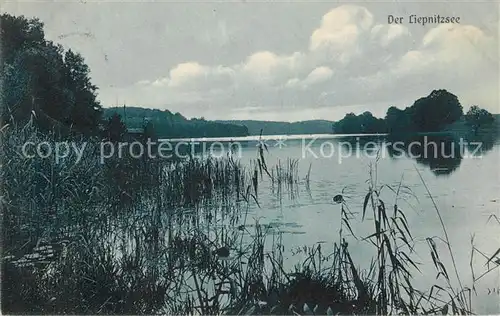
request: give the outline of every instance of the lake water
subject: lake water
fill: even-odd
[[[290,267],[299,259],[291,253],[294,249],[305,245],[312,246],[322,241],[324,250],[332,247],[338,240],[340,225],[340,205],[333,202],[332,198],[338,194],[342,194],[350,210],[359,213],[352,222],[352,228],[357,237],[365,237],[375,231],[368,211],[365,221],[361,221],[361,214],[370,176],[370,166],[376,166],[376,177],[379,185],[386,184],[397,188],[400,182],[409,189],[399,195],[398,205],[404,211],[410,225],[410,229],[416,242],[417,261],[421,262],[421,275],[416,271],[415,283],[421,290],[428,290],[432,284],[441,284],[435,280],[437,272],[432,264],[430,253],[425,238],[436,236],[444,238],[444,233],[432,201],[417,171],[421,174],[442,216],[455,257],[462,284],[472,288],[472,274],[470,264],[472,247],[471,239],[474,235],[474,245],[487,255],[493,254],[500,246],[500,224],[491,215],[500,216],[500,170],[499,166],[500,144],[498,140],[490,139],[481,143],[481,148],[475,152],[478,144],[461,145],[456,141],[439,137],[424,139],[420,137],[411,140],[421,143],[410,147],[410,140],[406,141],[400,155],[384,136],[359,136],[306,135],[302,136],[267,136],[261,139],[267,144],[264,154],[268,166],[284,163],[289,159],[297,159],[300,180],[293,198],[285,192],[281,198],[273,192],[271,182],[265,179],[259,188],[259,207],[253,202],[245,224],[253,224],[255,220],[273,227],[273,232],[281,232],[285,248],[288,252],[286,264]],[[473,305],[476,312],[488,314],[500,314],[500,271],[496,269],[476,283],[477,296],[473,296]],[[258,137],[248,138],[219,139],[222,141],[231,141],[240,143],[241,162],[249,166],[258,156]],[[364,262],[368,265],[374,254],[367,242],[348,238],[350,250],[360,264]],[[438,249],[451,277],[454,275],[449,253],[444,243],[437,241]],[[484,259],[476,252],[473,266],[476,277],[486,270]],[[383,198],[391,213],[395,199],[394,194],[387,190]],[[309,186],[303,181],[310,167]],[[209,145],[220,140],[214,139],[202,139]],[[429,149],[425,156],[421,146]],[[436,143],[437,155],[432,146],[432,142]],[[451,148],[451,143],[458,147]]]

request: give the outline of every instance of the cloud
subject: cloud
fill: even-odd
[[[369,110],[371,104],[377,104],[377,112],[381,109],[381,104],[405,106],[410,104],[393,104],[402,100],[413,100],[428,93],[434,89],[445,88],[458,95],[467,95],[469,101],[471,93],[481,81],[477,76],[498,87],[498,38],[477,26],[460,24],[448,24],[438,25],[420,36],[413,35],[405,25],[376,24],[374,15],[364,7],[355,5],[342,5],[327,12],[311,32],[308,42],[303,43],[303,49],[287,53],[262,50],[251,52],[240,61],[230,64],[210,65],[195,61],[188,61],[173,66],[164,77],[140,81],[136,94],[144,93],[145,89],[156,97],[143,100],[165,100],[164,105],[179,101],[184,105],[179,110],[187,110],[184,104],[191,104],[193,113],[215,118],[223,114],[229,117],[234,114],[251,113],[250,109],[265,109],[269,112],[282,113],[284,109],[292,110],[306,107],[310,109],[356,105],[359,109],[364,103]],[[490,93],[489,101],[481,105],[495,111],[497,99]],[[226,110],[213,112],[215,107]]]
[[[266,85],[279,83],[285,80],[292,74],[298,72],[303,61],[303,55],[297,52],[290,55],[284,55],[280,56],[274,53],[267,51],[262,51],[250,55],[242,65],[233,66],[236,70],[240,70],[243,76],[258,84],[262,84]]]
[[[310,39],[309,49],[312,51],[323,49],[338,51],[350,50],[357,45],[360,35],[371,28],[374,19],[372,14],[364,7],[352,5],[343,5],[332,10],[323,16],[320,27],[313,32]]]
[[[498,69],[498,51],[497,40],[477,27],[470,25],[448,24],[442,24],[432,29],[425,34],[418,49],[409,51],[402,56],[399,61],[392,70],[393,74],[403,76],[427,75],[432,79],[451,80],[464,83],[466,85],[474,84],[480,81],[473,79],[477,74],[482,73],[482,76],[498,76],[496,72],[491,72],[491,69]]]
[[[330,68],[323,66],[316,68],[312,71],[311,72],[304,81],[304,83],[308,85],[317,83],[325,81],[332,77],[333,72]]]
[[[157,87],[166,85],[171,88],[183,88],[196,89],[196,84],[200,84],[205,81],[220,81],[221,77],[225,77],[226,81],[232,79],[234,84],[241,86],[248,84],[253,84],[264,88],[288,86],[293,86],[296,81],[301,83],[301,86],[308,86],[331,78],[334,72],[332,69],[350,60],[356,55],[361,53],[363,44],[362,38],[368,38],[373,26],[373,16],[365,7],[349,5],[345,5],[335,8],[324,15],[318,28],[312,32],[308,50],[286,54],[279,54],[265,50],[252,53],[241,63],[226,66],[222,65],[213,66],[203,65],[193,61],[180,64],[171,69],[168,77],[152,81]],[[376,26],[376,34],[386,43],[391,41],[404,34],[404,30]]]
[[[386,47],[392,43],[395,40],[403,36],[408,35],[408,30],[405,26],[399,25],[386,25],[378,24],[371,29],[371,38],[378,42],[382,47]]]
[[[188,84],[194,80],[196,80],[208,76],[210,68],[206,66],[203,66],[196,62],[189,62],[183,63],[178,65],[170,70],[169,80],[166,80],[169,86],[173,88]]]
[[[160,78],[153,81],[143,80],[140,81],[136,84],[143,85],[150,85],[157,88],[168,88],[180,91],[195,91],[216,89],[232,83],[234,75],[234,70],[228,67],[220,66],[211,67],[197,63],[199,62],[185,62],[177,65],[169,71],[169,75],[166,77]]]
[[[325,14],[322,19],[319,27],[312,32],[308,47],[311,57],[321,63],[327,62],[340,67],[347,65],[360,56],[365,49],[369,32],[373,26],[374,20],[373,14],[363,7],[355,5],[341,5]]]
[[[311,86],[320,83],[324,82],[330,79],[333,74],[333,70],[328,67],[324,66],[320,66],[312,70],[303,81],[297,78],[292,78],[286,83],[286,87],[291,88],[299,88],[306,89]]]

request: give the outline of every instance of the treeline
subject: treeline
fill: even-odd
[[[202,118],[196,118],[188,119],[179,113],[173,113],[168,110],[148,109],[137,107],[113,107],[104,110],[104,117],[109,118],[118,115],[128,128],[142,128],[146,126],[153,128],[156,136],[160,138],[185,138],[214,137],[223,137],[227,136],[236,137],[248,135],[248,130],[246,126],[209,121]]]
[[[352,113],[347,113],[343,119],[335,123],[334,128],[334,133],[343,134],[373,133],[385,133],[386,129],[385,120],[374,117],[371,112],[367,111],[359,115]]]
[[[249,135],[288,135],[311,134],[332,134],[334,121],[320,120],[313,120],[294,122],[264,121],[252,120],[226,120],[222,121],[216,121],[225,124],[233,124],[247,126]]]
[[[360,115],[356,115],[353,113],[346,114],[346,116],[335,124],[335,133],[344,134],[367,133],[387,133],[396,135],[407,134],[411,134],[423,132],[435,132],[440,131],[448,125],[453,123],[459,119],[464,115],[463,108],[458,99],[455,95],[445,90],[433,90],[428,96],[418,99],[410,106],[402,110],[392,106],[388,109],[384,119],[374,117],[369,111],[365,112]],[[494,118],[489,112],[476,106],[472,106],[469,111],[465,114],[465,120],[475,133],[480,126],[493,122]]]

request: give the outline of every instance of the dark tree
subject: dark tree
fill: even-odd
[[[1,32],[2,54],[0,65],[0,74],[2,81],[0,92],[2,108],[2,122],[22,123],[33,118],[40,128],[50,130],[64,126],[66,131],[89,133],[93,133],[97,131],[101,115],[101,105],[96,100],[96,92],[97,88],[90,83],[89,69],[81,56],[70,51],[65,53],[63,47],[44,39],[43,23],[36,19],[28,19],[23,16],[17,17],[2,13],[0,17]]]
[[[492,114],[476,105],[473,105],[466,114],[465,118],[467,125],[471,126],[474,132],[476,135],[480,127],[485,125],[490,124],[495,120]]]
[[[106,136],[110,141],[117,142],[122,141],[127,131],[127,129],[125,125],[121,120],[121,116],[115,113],[112,117],[109,118],[105,129]]]
[[[412,120],[418,131],[425,132],[438,131],[446,125],[454,122],[463,115],[462,107],[457,97],[445,90],[433,90],[429,96],[418,99],[409,110]]]
[[[361,126],[361,132],[364,133],[384,133],[386,130],[386,125],[383,119],[381,119],[374,117],[372,113],[368,111],[363,112],[359,117]]]
[[[152,141],[156,141],[157,139],[157,134],[155,128],[154,123],[150,121],[149,121],[144,125],[143,130],[144,128],[144,135],[143,133],[144,139],[147,143],[148,138],[149,139]]]
[[[71,100],[72,102],[68,111],[66,118],[69,124],[74,124],[77,129],[83,131],[94,131],[101,116],[101,106],[96,100],[96,95],[97,87],[90,82],[90,71],[88,66],[86,65],[82,56],[70,50],[68,50],[65,54],[66,77],[65,77],[68,90],[72,92]]]
[[[410,117],[408,109],[404,110],[401,110],[393,106],[391,106],[387,111],[385,118],[385,121],[388,133],[393,135],[397,134],[406,133],[411,133],[415,131],[415,127]]]
[[[366,111],[358,116],[353,113],[346,114],[344,118],[335,124],[335,132],[342,134],[372,133],[386,133],[386,125],[383,119],[379,119],[373,116],[372,112]]]
[[[45,43],[43,27],[43,23],[37,19],[27,19],[22,16],[21,17],[17,17],[7,14],[1,14],[0,19],[1,24],[0,32],[2,47],[2,60],[1,66],[3,71],[4,65],[11,63],[19,51],[23,50],[23,48],[28,47],[40,46]]]
[[[216,137],[233,136],[235,137],[248,135],[248,129],[244,126],[226,123],[221,123],[213,121],[209,121],[204,119],[188,119],[184,117],[179,113],[173,113],[167,110],[149,109],[134,107],[126,107],[126,109],[120,108],[108,108],[104,110],[104,117],[110,117],[115,113],[126,113],[126,118],[125,122],[128,128],[145,128],[144,119],[146,116],[150,125],[154,138],[160,137],[165,138],[194,137]]]
[[[346,114],[343,119],[342,119],[335,124],[335,132],[341,134],[351,134],[360,133],[360,129],[361,127],[358,120],[357,116],[353,113],[352,112]]]

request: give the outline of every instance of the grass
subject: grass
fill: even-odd
[[[267,177],[273,191],[293,199],[297,185],[309,186],[311,165],[302,182],[296,160],[279,161],[275,166],[268,165],[265,146],[259,146],[256,160],[246,167],[230,155],[221,159],[193,157],[182,161],[139,161],[131,159],[110,159],[103,165],[95,158],[99,140],[77,139],[71,141],[90,142],[80,163],[72,164],[72,156],[57,165],[49,159],[27,158],[20,155],[20,145],[29,140],[36,143],[56,141],[54,137],[37,132],[34,126],[12,127],[2,129],[1,176],[2,234],[2,313],[61,314],[332,314],[370,314],[471,313],[472,309],[466,286],[462,286],[459,275],[453,276],[441,261],[434,239],[427,239],[438,275],[435,285],[429,289],[416,289],[413,282],[420,272],[415,258],[414,241],[404,211],[399,207],[404,184],[394,187],[378,184],[376,165],[371,168],[370,179],[362,211],[352,212],[342,192],[332,197],[332,209],[339,209],[340,231],[332,249],[325,249],[319,244],[303,249],[301,262],[291,270],[284,271],[285,247],[279,234],[271,234],[264,224],[248,222],[249,207],[259,207],[260,182]],[[356,262],[350,252],[349,240],[360,241],[372,247],[374,255],[369,265]],[[354,221],[367,221],[371,213],[372,233],[367,236],[356,236],[352,228]],[[391,194],[395,201],[389,204],[382,199],[383,192]],[[445,239],[453,256],[443,223]],[[453,286],[454,278],[458,279],[459,289]]]

